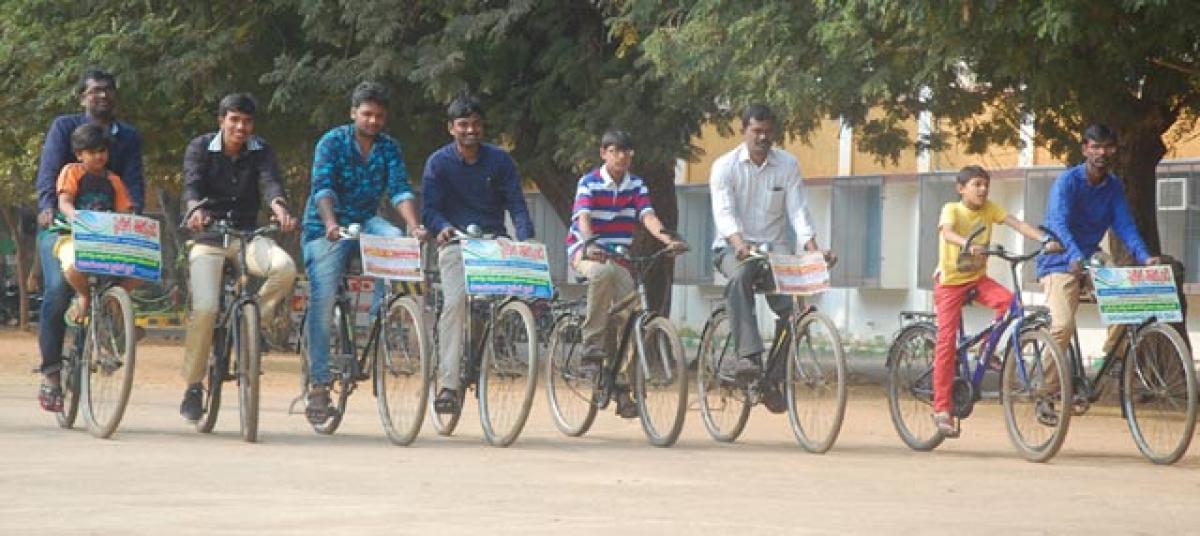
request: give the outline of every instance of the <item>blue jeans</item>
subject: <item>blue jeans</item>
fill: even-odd
[[[329,329],[332,325],[332,310],[340,282],[344,274],[348,259],[359,254],[359,240],[340,240],[333,243],[322,237],[307,242],[302,246],[305,268],[309,282],[308,306],[305,319],[305,328],[310,370],[310,383],[314,385],[328,384],[331,380],[329,371],[330,341]],[[376,216],[363,223],[362,233],[385,236],[402,236],[402,231],[383,218]],[[385,281],[377,279],[371,309],[371,316],[376,314],[385,290]]]
[[[63,343],[66,329],[64,316],[74,292],[65,279],[58,259],[53,252],[53,247],[59,237],[58,233],[40,229],[37,236],[37,246],[43,277],[43,301],[41,305],[38,327],[38,339],[42,362],[40,370],[43,374],[61,370]]]

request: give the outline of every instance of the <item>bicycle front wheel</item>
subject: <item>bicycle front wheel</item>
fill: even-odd
[[[1172,464],[1181,458],[1189,446],[1195,429],[1197,408],[1197,395],[1194,364],[1186,345],[1178,333],[1169,325],[1154,323],[1139,331],[1134,348],[1126,357],[1123,372],[1122,403],[1131,434],[1138,448],[1145,457],[1156,464]]]
[[[899,436],[909,448],[919,451],[929,451],[940,445],[946,437],[938,431],[931,418],[933,391],[932,382],[934,357],[936,342],[936,330],[932,324],[918,323],[905,327],[890,346],[888,357],[888,379],[887,390],[891,420]]]
[[[261,357],[259,341],[259,311],[255,303],[245,303],[241,308],[238,318],[237,333],[235,337],[237,350],[240,419],[242,438],[248,442],[257,442],[259,414],[259,393],[261,366]]]
[[[410,297],[402,297],[395,300],[388,309],[376,344],[375,369],[377,404],[384,430],[390,441],[397,445],[409,445],[419,434],[428,398],[429,388],[428,357],[420,306]]]
[[[64,399],[62,410],[56,413],[56,419],[59,426],[66,429],[72,429],[78,414],[82,376],[81,361],[83,338],[80,327],[68,328],[64,339],[65,340],[62,365],[60,375]]]
[[[1064,354],[1046,329],[1028,329],[1019,334],[1017,348],[1008,348],[1000,379],[1000,397],[1010,438],[1020,454],[1030,461],[1045,462],[1054,456],[1063,444],[1071,417],[1072,395],[1071,364],[1064,359]]]
[[[479,377],[480,418],[485,438],[494,446],[507,446],[516,440],[521,432],[530,412],[536,386],[538,338],[532,312],[528,305],[519,301],[510,301],[498,309],[490,335],[490,339],[485,346]]]
[[[844,418],[847,400],[846,360],[840,336],[832,320],[822,313],[814,311],[805,315],[793,325],[793,334],[786,372],[785,389],[789,418],[794,434],[801,447],[810,452],[817,453],[827,452],[837,439]]]
[[[674,444],[682,430],[687,408],[687,369],[681,341],[674,327],[667,318],[655,316],[643,328],[643,346],[636,363],[635,390],[642,427],[647,437],[654,446],[664,447]]]
[[[545,366],[546,376],[546,391],[552,418],[557,428],[567,436],[576,437],[585,434],[594,421],[598,409],[593,402],[596,380],[578,373],[583,351],[581,327],[583,318],[575,314],[567,314],[556,322],[550,334],[549,357]]]
[[[737,360],[727,311],[721,310],[713,314],[707,322],[697,354],[697,383],[702,420],[708,433],[718,442],[733,442],[739,437],[747,423],[751,407],[745,388],[739,386],[730,374],[722,375],[723,371],[730,370]]]
[[[84,362],[84,379],[81,397],[84,403],[84,414],[90,431],[95,437],[108,438],[115,432],[124,413],[130,395],[135,365],[135,341],[133,309],[129,294],[120,286],[113,286],[104,291],[99,298],[100,302],[96,308],[98,318],[92,318],[93,325],[89,327],[92,340],[85,342]]]

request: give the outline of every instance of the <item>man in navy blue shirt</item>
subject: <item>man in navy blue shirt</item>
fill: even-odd
[[[487,234],[505,234],[505,210],[511,216],[517,239],[523,241],[534,237],[533,224],[526,206],[516,165],[508,153],[495,145],[482,142],[484,110],[477,100],[461,96],[448,106],[448,130],[454,141],[437,150],[427,159],[422,180],[423,193],[422,216],[426,226],[442,246],[438,255],[444,301],[444,307],[438,324],[440,361],[438,382],[441,387],[435,402],[435,410],[440,413],[458,412],[459,366],[463,350],[463,327],[467,319],[465,278],[463,273],[461,249],[457,244],[446,245],[456,230],[464,230],[471,224],[477,225]]]
[[[105,127],[114,141],[109,151],[108,169],[118,175],[131,195],[135,211],[140,213],[144,207],[144,182],[142,162],[142,141],[140,135],[131,125],[116,120],[114,114],[117,98],[116,78],[109,72],[91,68],[84,73],[76,89],[85,113],[59,116],[52,122],[46,137],[36,178],[40,230],[37,240],[43,278],[43,302],[41,306],[38,333],[43,381],[39,393],[39,403],[46,411],[60,411],[63,402],[60,375],[65,324],[63,316],[69,304],[72,293],[64,279],[59,261],[52,251],[58,235],[45,229],[52,222],[57,205],[56,179],[65,164],[79,162],[71,148],[70,135],[78,127],[86,123],[95,123]]]
[[[1044,225],[1056,234],[1064,248],[1064,252],[1044,255],[1037,259],[1037,276],[1042,283],[1051,317],[1051,335],[1063,349],[1068,348],[1075,326],[1075,314],[1079,303],[1080,279],[1085,261],[1099,250],[1099,242],[1110,228],[1123,243],[1138,264],[1158,264],[1159,258],[1151,255],[1140,235],[1127,203],[1121,181],[1111,170],[1118,143],[1117,134],[1106,126],[1097,124],[1087,128],[1083,135],[1084,163],[1066,170],[1054,181],[1048,201]]]

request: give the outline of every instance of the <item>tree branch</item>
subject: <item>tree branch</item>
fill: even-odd
[[[1196,77],[1200,77],[1200,68],[1192,66],[1183,65],[1159,58],[1152,58],[1148,61],[1155,65],[1179,72],[1186,75]]]

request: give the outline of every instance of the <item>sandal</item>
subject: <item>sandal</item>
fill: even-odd
[[[38,400],[40,407],[45,411],[57,413],[63,411],[64,401],[64,395],[61,385],[55,384],[42,383],[39,389]]]
[[[311,424],[318,425],[322,424],[330,418],[334,410],[331,406],[330,391],[328,386],[320,385],[315,385],[310,388],[307,398],[306,417]]]
[[[619,417],[626,419],[630,419],[639,417],[639,412],[637,404],[632,398],[630,391],[626,388],[619,390],[615,398],[616,406],[616,412]]]
[[[959,437],[961,431],[954,419],[948,412],[935,412],[932,417],[934,423],[939,433],[948,438],[955,438]]]

